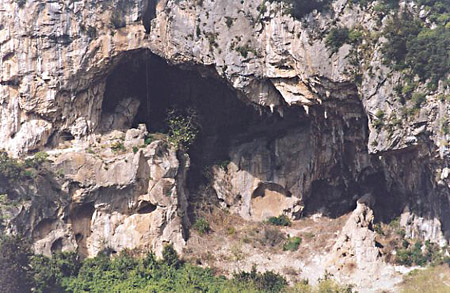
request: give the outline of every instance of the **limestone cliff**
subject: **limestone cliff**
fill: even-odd
[[[284,2],[188,0],[23,1],[3,0],[0,4],[0,146],[12,155],[24,157],[42,149],[50,154],[49,168],[63,175],[55,182],[39,178],[22,189],[3,183],[0,192],[18,197],[27,195],[21,206],[9,209],[6,229],[32,236],[36,252],[50,254],[52,250],[76,249],[88,257],[107,247],[118,251],[127,248],[151,248],[159,252],[164,242],[172,242],[180,252],[188,239],[189,217],[196,198],[207,195],[216,199],[221,207],[251,221],[259,221],[285,213],[293,219],[319,214],[336,218],[355,209],[359,213],[363,207],[356,202],[364,196],[372,199],[371,209],[362,228],[369,237],[362,245],[346,225],[349,243],[336,244],[333,250],[352,249],[367,245],[368,257],[376,259],[375,245],[367,231],[373,210],[375,220],[385,222],[400,216],[409,236],[447,245],[450,235],[450,197],[448,171],[448,134],[442,130],[442,121],[448,120],[449,104],[441,96],[450,94],[450,89],[440,82],[413,116],[406,119],[389,119],[389,127],[380,127],[382,117],[400,117],[403,107],[396,90],[404,75],[383,62],[382,47],[386,39],[372,36],[385,26],[390,16],[381,16],[372,3],[366,8],[346,0],[334,0],[326,11],[312,11],[299,20],[286,12],[290,5]],[[147,132],[165,132],[166,111],[169,107],[194,108],[199,114],[200,135],[187,153],[177,151],[161,137],[146,145]],[[362,47],[347,42],[334,51],[324,39],[333,27],[359,28]],[[422,12],[413,1],[400,2],[400,8]],[[426,88],[425,83],[418,83],[418,89]],[[329,266],[339,267],[340,260]]]

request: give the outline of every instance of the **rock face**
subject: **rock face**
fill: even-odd
[[[342,230],[332,250],[331,258],[329,259],[330,265],[327,267],[332,268],[330,272],[346,282],[352,281],[362,287],[375,289],[392,286],[387,286],[383,283],[391,276],[395,274],[394,268],[380,261],[382,255],[380,250],[376,247],[375,234],[373,227],[374,214],[370,207],[373,203],[373,199],[369,194],[358,200],[356,209],[352,213]],[[393,282],[393,280],[388,281]]]
[[[403,75],[385,66],[380,52],[383,39],[364,40],[368,51],[360,52],[347,43],[333,53],[326,45],[323,37],[332,26],[361,27],[369,36],[384,24],[373,8],[364,11],[344,0],[334,1],[329,11],[313,12],[300,21],[285,13],[287,4],[280,2],[261,2],[256,0],[234,1],[116,0],[94,1],[24,1],[5,0],[0,2],[0,146],[16,157],[45,149],[53,155],[52,169],[64,173],[64,181],[38,177],[36,182],[21,189],[0,187],[0,193],[34,194],[21,208],[10,209],[14,215],[7,228],[25,233],[33,238],[36,251],[48,254],[53,250],[77,249],[88,257],[107,247],[117,250],[138,247],[160,250],[164,242],[173,242],[181,251],[188,226],[189,194],[197,192],[206,179],[223,206],[247,219],[259,221],[283,213],[295,218],[316,213],[337,217],[358,207],[352,220],[366,230],[373,210],[376,220],[387,221],[401,215],[408,235],[446,244],[450,236],[450,199],[448,171],[448,134],[442,133],[440,122],[448,116],[450,106],[437,98],[439,93],[450,94],[441,84],[414,117],[400,122],[400,127],[376,128],[377,110],[382,110],[386,116],[399,115],[402,108],[393,89]],[[152,133],[165,130],[165,111],[172,106],[198,109],[201,128],[198,140],[184,156],[158,140],[143,148],[145,131],[139,124],[144,122]],[[371,70],[358,68],[351,60],[355,53],[362,53]],[[365,243],[343,243],[339,250],[357,250],[367,244],[356,234],[356,240]],[[375,201],[370,211],[356,200],[369,193]],[[209,177],[201,173],[215,164]],[[354,75],[359,69],[361,74],[357,83]]]
[[[189,161],[180,155],[180,161],[174,150],[169,148],[166,142],[154,141],[148,145],[144,145],[145,125],[139,129],[130,129],[125,133],[116,131],[103,138],[99,136],[97,142],[89,144],[88,148],[55,153],[52,165],[61,178],[42,184],[47,178],[38,178],[31,190],[16,191],[22,199],[27,192],[31,198],[22,203],[22,209],[12,216],[9,225],[24,234],[32,236],[35,252],[47,255],[60,250],[77,250],[84,256],[95,256],[100,250],[109,249],[116,251],[138,248],[154,251],[159,254],[162,250],[164,243],[173,243],[176,249],[181,251],[185,237],[183,228],[189,224],[186,217],[187,203],[187,194],[183,185]],[[12,193],[15,191],[7,188],[0,192]],[[131,153],[130,148],[136,150]]]

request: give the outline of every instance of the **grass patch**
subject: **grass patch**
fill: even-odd
[[[299,247],[302,241],[303,240],[299,237],[291,237],[287,239],[287,240],[283,246],[283,250],[286,251],[294,251],[298,250]]]
[[[437,266],[433,267],[429,267],[424,270],[415,270],[409,273],[404,279],[403,283],[399,286],[402,293],[424,292],[443,293],[450,292],[450,268],[447,266]]]
[[[200,218],[196,220],[192,227],[195,230],[201,235],[208,233],[211,229],[209,224],[205,218]]]

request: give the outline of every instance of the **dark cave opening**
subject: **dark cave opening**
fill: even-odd
[[[293,175],[300,183],[305,180],[305,175],[299,173],[309,170],[316,173],[318,177],[311,178],[312,184],[303,196],[304,210],[301,214],[306,216],[325,210],[324,214],[331,217],[337,217],[354,209],[356,202],[355,195],[362,196],[367,193],[371,193],[377,198],[387,199],[388,191],[384,189],[383,173],[373,169],[358,174],[355,170],[362,152],[367,157],[367,118],[357,96],[327,102],[320,107],[312,107],[308,116],[302,106],[281,106],[283,110],[282,117],[277,110],[273,113],[267,108],[246,102],[211,68],[192,64],[182,65],[172,65],[162,58],[146,50],[137,50],[121,55],[106,81],[106,87],[102,107],[102,116],[98,131],[105,132],[115,129],[125,130],[144,122],[149,132],[168,133],[167,115],[170,109],[176,109],[184,113],[193,108],[197,114],[200,131],[196,139],[187,152],[191,161],[187,178],[187,187],[191,196],[197,194],[200,187],[208,184],[210,179],[204,170],[211,166],[230,160],[230,151],[239,149],[243,144],[256,142],[265,144],[274,168],[269,172],[283,176],[286,170],[299,174]],[[297,168],[283,169],[278,164],[292,165],[296,158],[279,158],[276,151],[277,139],[288,137],[294,132],[303,132],[305,139],[293,142],[292,148],[298,149],[299,156],[310,153],[312,167],[306,169],[297,164]],[[334,145],[330,141],[343,132],[342,142]],[[267,177],[258,177],[270,185],[273,174]],[[343,119],[349,110],[355,113],[350,120]],[[383,203],[379,208],[391,210],[398,209]],[[290,196],[293,184],[283,187]],[[353,92],[348,85],[343,85],[341,91]],[[321,138],[317,139],[316,133],[321,133]],[[140,212],[152,212],[151,208]],[[328,119],[323,118],[327,110]],[[290,156],[297,154],[288,152]],[[255,171],[248,168],[248,172]]]
[[[188,189],[193,190],[207,180],[202,172],[206,166],[210,166],[219,162],[228,160],[229,149],[233,145],[252,140],[256,137],[282,136],[289,128],[296,127],[304,118],[304,109],[299,107],[292,107],[286,110],[283,118],[277,113],[272,113],[267,109],[243,102],[234,91],[209,68],[192,66],[188,68],[182,68],[168,64],[165,60],[148,51],[139,50],[123,56],[107,79],[102,109],[101,131],[108,131],[115,128],[123,128],[136,127],[141,123],[145,123],[150,133],[159,132],[168,133],[167,117],[169,109],[176,109],[185,113],[189,109],[193,109],[197,114],[200,131],[195,141],[188,151],[191,160],[191,164],[188,175]],[[133,112],[126,119],[117,119],[124,123],[116,126],[111,118],[113,114]],[[127,106],[138,110],[127,111]]]

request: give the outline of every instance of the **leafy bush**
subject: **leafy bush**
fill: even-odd
[[[153,140],[154,142],[154,139],[152,135],[147,135],[144,140],[144,144],[147,145],[149,145]]]
[[[99,253],[96,257],[82,260],[74,253],[59,253],[50,258],[40,255],[32,256],[29,247],[23,239],[16,237],[3,237],[0,241],[0,287],[2,291],[15,293],[30,292],[175,292],[265,292],[289,292],[286,281],[282,276],[270,271],[262,273],[257,271],[255,266],[248,272],[236,273],[232,279],[228,280],[222,276],[216,276],[211,269],[206,269],[185,263],[179,259],[178,255],[171,245],[167,245],[163,250],[163,259],[158,260],[153,253],[149,253],[144,257],[139,258],[135,256],[134,252],[126,250],[113,257],[106,251]],[[351,290],[343,291],[343,287],[337,285],[332,280],[321,280],[319,284],[320,289],[325,289],[317,292],[351,292]],[[301,292],[310,292],[312,288],[304,282],[293,288],[296,293],[298,288],[309,289]]]
[[[28,168],[33,168],[37,169],[44,163],[48,161],[48,157],[49,157],[48,153],[44,152],[45,151],[42,151],[38,152],[31,158],[26,159],[25,162],[25,167]]]
[[[31,258],[31,265],[33,270],[35,289],[36,292],[64,292],[64,286],[65,278],[73,277],[77,275],[81,266],[80,259],[78,255],[74,252],[65,252],[56,254],[51,259],[42,255],[36,255]]]
[[[409,266],[413,265],[424,266],[427,264],[437,264],[450,263],[450,258],[446,256],[445,252],[447,248],[442,249],[436,244],[426,241],[424,245],[422,243],[421,241],[416,241],[413,246],[405,238],[402,243],[402,247],[396,250],[396,256],[395,261],[399,264]],[[422,250],[423,245],[424,246],[424,250]]]
[[[252,52],[255,56],[257,55],[257,51],[248,44],[244,44],[246,45],[236,47],[235,50],[240,53],[242,57],[247,58],[249,53]]]
[[[283,250],[286,251],[296,251],[300,245],[302,240],[300,237],[291,237],[293,238],[288,238],[288,239],[283,246]]]
[[[331,48],[332,53],[336,53],[339,49],[343,45],[348,42],[349,42],[349,29],[345,27],[342,27],[338,28],[332,28],[328,34],[325,41],[327,47]]]
[[[73,292],[187,292],[258,292],[252,280],[228,280],[223,277],[216,277],[210,269],[205,269],[181,262],[171,244],[163,248],[163,260],[157,260],[153,253],[149,253],[146,257],[138,259],[128,252],[123,252],[111,259],[107,254],[100,254],[96,257],[84,260],[79,269],[78,274],[63,278],[61,282],[65,291]],[[276,274],[264,274],[256,273],[259,286],[268,286],[273,289],[281,286]],[[266,290],[264,292],[276,292]]]
[[[202,235],[209,232],[210,230],[210,226],[208,222],[207,222],[205,218],[199,218],[201,219],[197,219],[193,225],[193,229],[197,231],[200,235]]]
[[[426,95],[423,93],[413,93],[411,100],[414,109],[419,109],[421,106],[426,100]]]
[[[169,142],[170,142],[177,147],[183,149],[188,149],[192,145],[196,138],[199,132],[199,126],[197,114],[196,110],[190,109],[186,109],[188,110],[184,113],[178,110],[168,110],[168,116],[167,121],[169,129]]]
[[[443,0],[435,1],[426,1],[430,10],[437,23],[436,27],[432,29],[427,27],[420,21],[418,17],[410,13],[406,12],[396,16],[388,22],[383,32],[388,41],[383,47],[383,51],[385,62],[392,65],[397,70],[406,68],[410,70],[410,74],[419,76],[421,81],[430,80],[429,88],[435,90],[440,79],[444,80],[450,71],[450,56],[448,49],[450,45],[450,27],[447,26],[450,18],[450,8]]]
[[[43,162],[47,160],[48,154],[41,152],[37,153],[34,158],[26,159],[25,162],[19,160],[14,158],[10,158],[5,151],[0,150],[0,180],[3,176],[3,178],[8,180],[12,182],[15,182],[32,178],[34,173],[29,168],[39,168]]]
[[[125,151],[125,147],[123,143],[118,141],[111,144],[111,147],[110,147],[113,152],[121,152]]]
[[[290,226],[291,224],[291,222],[289,218],[285,215],[281,215],[277,217],[270,217],[267,221],[267,223],[278,226]]]
[[[384,127],[384,118],[385,114],[384,113],[381,109],[377,109],[377,111],[375,113],[376,120],[373,121],[373,126],[378,129],[380,129],[383,125]]]
[[[29,244],[20,237],[14,236],[7,236],[3,235],[0,239],[0,287],[2,292],[15,293],[30,292],[33,284],[32,279],[32,273],[29,261],[31,254],[31,250]]]
[[[170,267],[177,267],[181,264],[179,258],[178,254],[172,245],[166,245],[163,250],[163,254],[162,252],[163,257],[163,261]]]
[[[257,266],[253,266],[251,272],[241,272],[234,275],[234,279],[239,282],[243,283],[247,283],[252,285],[259,290],[263,292],[279,292],[283,290],[287,285],[287,281],[281,276],[273,272],[269,271],[262,273],[257,272],[256,267]]]

